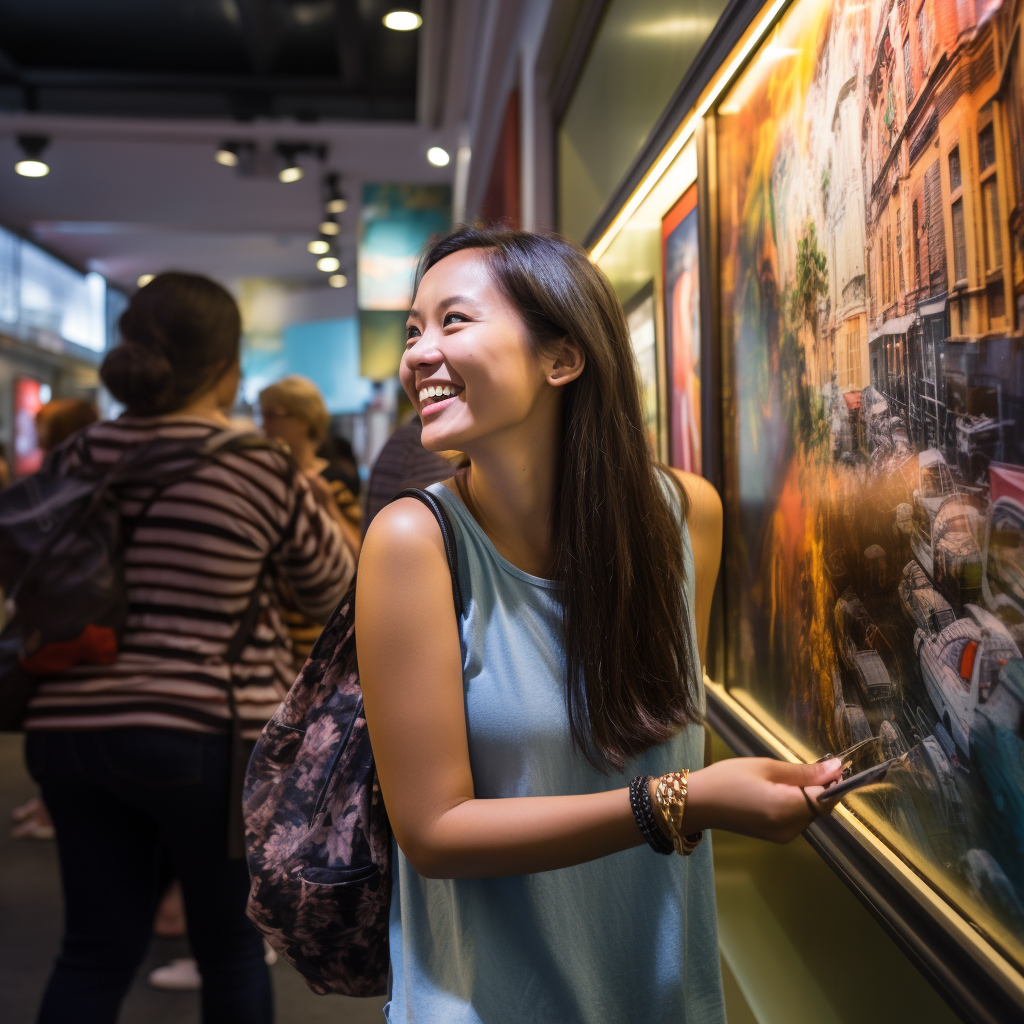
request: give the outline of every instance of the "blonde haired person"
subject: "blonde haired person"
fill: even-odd
[[[318,456],[317,450],[328,434],[330,415],[319,390],[313,382],[301,375],[289,375],[263,389],[259,395],[263,427],[267,435],[287,445],[298,466],[313,485],[314,493],[340,524],[344,538],[354,557],[359,555],[362,513],[358,500],[338,470],[326,459]],[[286,601],[282,610],[282,616],[292,640],[296,671],[305,663],[323,625],[304,615]]]

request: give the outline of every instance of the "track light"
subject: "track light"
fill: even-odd
[[[405,10],[394,10],[384,15],[383,20],[385,27],[395,31],[412,31],[418,29],[422,24],[422,19],[420,15],[414,12]]]
[[[214,159],[218,164],[228,167],[235,167],[239,164],[238,145],[229,143],[221,146],[215,153]]]
[[[346,199],[341,197],[328,200],[325,205],[326,212],[330,214],[339,214],[346,211],[348,204]]]
[[[436,167],[443,167],[448,165],[450,161],[450,155],[446,150],[438,146],[434,146],[429,148],[426,155],[429,162]]]
[[[50,168],[41,158],[43,152],[49,144],[49,137],[39,135],[18,135],[17,141],[24,154],[24,158],[15,163],[15,172],[22,176],[38,178],[48,175]]]
[[[330,245],[326,240],[319,239],[308,242],[307,249],[311,254],[320,255],[328,253],[330,250]]]
[[[340,266],[340,260],[334,256],[325,256],[317,261],[317,268],[323,272],[332,273],[338,270]]]
[[[334,236],[339,234],[341,230],[340,226],[335,219],[328,218],[321,222],[319,226],[320,233],[327,236]]]
[[[338,288],[343,288],[347,286],[348,280],[344,274],[338,273],[329,277],[328,282],[331,287]]]
[[[347,208],[347,200],[341,188],[340,175],[336,172],[332,172],[324,176],[323,182],[325,209],[326,213],[333,216],[343,213]],[[331,232],[323,232],[330,234]]]
[[[143,288],[153,280],[155,275],[151,274],[142,274],[137,280],[137,285],[140,289]]]
[[[309,147],[302,144],[277,143],[276,149],[280,166],[278,177],[282,183],[292,183],[298,181],[304,176],[305,172],[298,159],[300,154],[308,151]]]

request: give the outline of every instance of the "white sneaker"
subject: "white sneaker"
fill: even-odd
[[[193,991],[201,989],[202,980],[195,959],[191,958],[180,958],[173,960],[169,963],[150,972],[147,979],[150,986],[160,990]]]
[[[147,979],[150,986],[162,990],[191,991],[200,989],[202,981],[195,958],[180,958],[173,960],[165,966],[157,968],[150,972]],[[276,952],[264,939],[265,962],[268,966],[272,966],[279,960]]]

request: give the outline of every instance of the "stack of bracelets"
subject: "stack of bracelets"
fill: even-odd
[[[631,807],[638,826],[648,845],[657,852],[666,855],[676,852],[688,856],[703,839],[703,831],[684,836],[681,830],[687,792],[688,770],[666,774],[658,779],[653,803],[650,792],[651,776],[637,776],[632,780],[629,789]],[[658,824],[655,814],[660,815],[671,838],[667,837]]]

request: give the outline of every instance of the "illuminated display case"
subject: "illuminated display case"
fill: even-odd
[[[654,266],[661,399],[660,454],[677,464],[687,438],[702,434],[702,470],[722,491],[725,514],[724,554],[708,686],[711,724],[739,751],[807,761],[865,740],[864,758],[893,761],[884,782],[851,796],[807,836],[966,1020],[1024,1020],[1024,137],[1023,4],[1011,0],[794,0],[789,3],[730,5],[651,141],[588,241],[626,303]],[[694,187],[693,268],[699,268],[699,303],[685,323],[699,325],[700,351],[690,356],[679,343],[681,294],[670,248]],[[681,346],[699,389],[701,415],[674,422],[687,401],[671,368]]]

